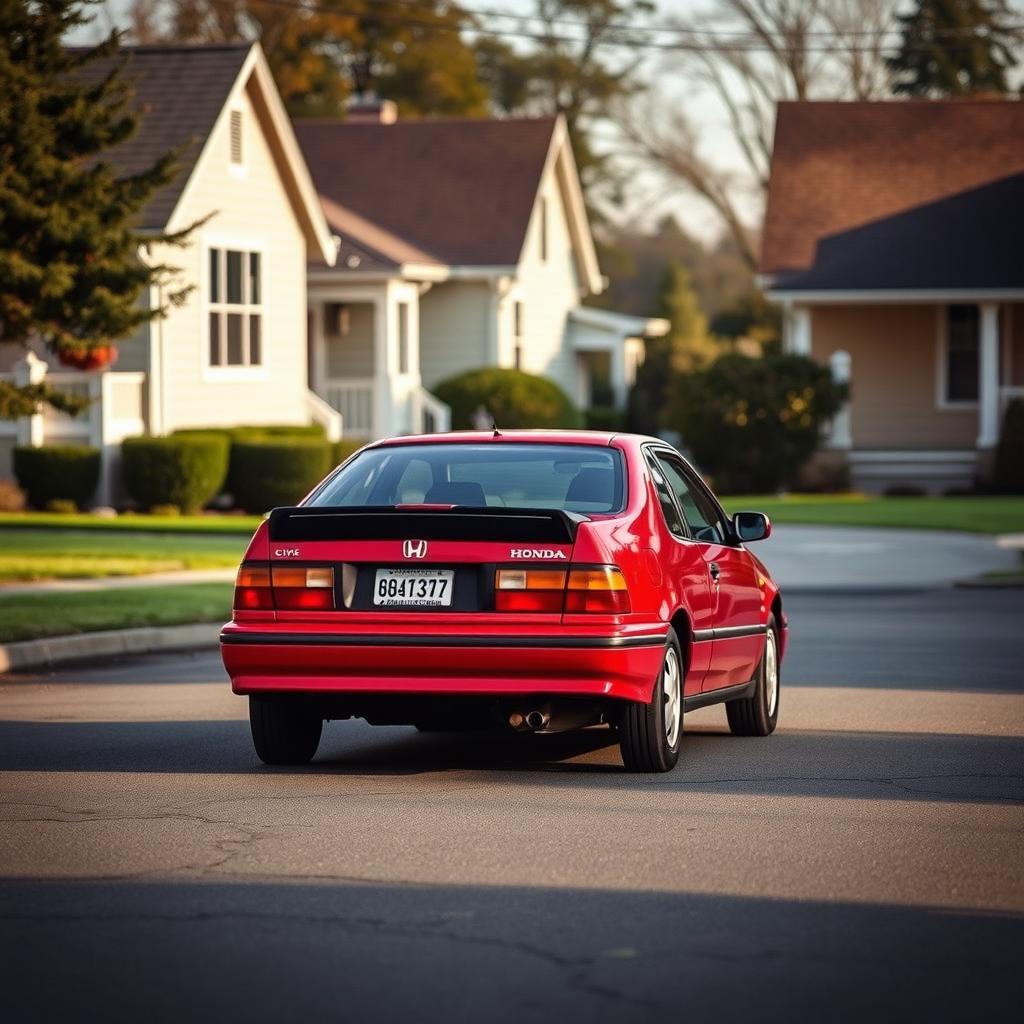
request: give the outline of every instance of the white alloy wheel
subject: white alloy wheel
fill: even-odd
[[[667,649],[663,669],[662,679],[663,701],[663,714],[665,733],[668,746],[674,748],[678,738],[682,717],[682,688],[680,667],[678,655],[674,646],[670,645]]]
[[[765,657],[765,681],[767,712],[769,718],[775,715],[778,697],[778,669],[775,631],[769,629],[767,635]]]

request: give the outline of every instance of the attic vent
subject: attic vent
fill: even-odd
[[[233,164],[242,164],[242,115],[241,111],[233,110],[230,113],[230,159]]]

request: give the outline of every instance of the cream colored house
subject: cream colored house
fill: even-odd
[[[666,333],[668,322],[606,312],[581,303],[604,289],[565,125],[562,118],[396,121],[387,103],[353,111],[345,121],[298,121],[296,130],[331,228],[341,241],[335,266],[313,262],[308,269],[312,386],[344,416],[346,435],[371,438],[448,427],[448,412],[429,389],[453,374],[485,366],[516,367],[554,380],[583,408],[589,407],[594,373],[610,381],[617,404],[623,406],[643,350],[642,337]]]
[[[866,103],[780,103],[761,256],[762,279],[770,296],[784,305],[787,348],[831,364],[836,375],[851,382],[851,401],[832,426],[828,457],[847,463],[855,487],[875,491],[912,486],[934,491],[966,487],[988,476],[1007,401],[1024,395],[1024,104],[1016,100],[914,100]]]
[[[144,247],[139,258],[180,267],[180,282],[194,286],[186,302],[120,345],[118,362],[106,372],[82,373],[0,344],[0,371],[24,381],[45,378],[65,389],[89,393],[95,400],[89,412],[75,419],[45,412],[14,424],[0,424],[0,474],[5,470],[13,444],[90,443],[102,447],[104,472],[98,500],[105,502],[114,497],[115,467],[120,439],[138,433],[166,434],[180,427],[321,421],[333,437],[340,437],[341,417],[309,390],[306,339],[306,265],[313,258],[328,266],[335,259],[335,246],[293,132],[259,45],[143,48],[133,50],[128,70],[142,116],[140,132],[111,155],[125,169],[143,168],[170,148],[188,143],[177,179],[152,199],[143,215],[143,230],[174,232],[207,217],[186,248]],[[148,301],[163,304],[157,292]]]

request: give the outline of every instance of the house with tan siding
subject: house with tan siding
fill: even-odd
[[[309,270],[311,381],[316,391],[344,415],[346,435],[372,438],[447,426],[449,413],[429,389],[451,375],[486,366],[516,368],[548,377],[562,387],[581,409],[590,407],[595,380],[608,381],[615,403],[623,407],[643,351],[642,337],[666,333],[667,321],[619,314],[584,306],[584,300],[604,289],[564,119],[550,118],[397,120],[386,102],[353,109],[345,120],[302,120],[295,127],[331,228],[339,238],[339,256],[333,268],[314,261]]]
[[[88,443],[102,448],[104,471],[98,501],[113,499],[120,439],[138,433],[167,434],[178,428],[239,424],[322,422],[332,435],[340,437],[341,417],[309,390],[306,337],[306,264],[313,258],[328,266],[335,259],[335,245],[289,121],[259,45],[216,46],[144,47],[131,50],[126,74],[132,81],[141,119],[139,133],[113,151],[109,159],[127,171],[142,169],[171,148],[184,147],[177,178],[153,197],[142,214],[141,233],[176,232],[201,221],[186,247],[142,246],[139,258],[179,268],[174,284],[193,287],[185,302],[119,345],[119,359],[109,370],[86,372],[65,368],[41,349],[26,359],[20,347],[0,345],[0,371],[22,381],[45,379],[56,386],[89,395],[95,400],[86,414],[73,418],[46,412],[0,427],[0,475],[9,472],[9,451],[15,444]],[[164,306],[165,298],[156,290],[145,301]],[[89,73],[104,73],[99,61]]]
[[[1024,104],[1016,100],[910,100],[885,102],[792,102],[779,104],[759,272],[770,297],[784,305],[785,347],[830,364],[836,376],[850,381],[850,403],[833,424],[824,457],[846,463],[855,487],[872,491],[913,486],[932,491],[968,487],[989,474],[1006,404],[1024,391]]]

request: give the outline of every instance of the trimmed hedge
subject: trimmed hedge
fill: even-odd
[[[581,416],[562,389],[546,378],[511,369],[485,368],[459,374],[444,381],[432,389],[436,396],[451,407],[453,428],[471,428],[473,414],[478,407],[484,406],[493,418],[498,429],[576,427],[582,426]]]
[[[230,446],[227,472],[223,488],[233,496],[237,494],[239,487],[244,487],[245,483],[240,477],[235,464],[234,454],[236,445],[241,442],[250,442],[302,440],[326,441],[325,429],[317,423],[307,425],[243,425],[231,427],[182,428],[173,432],[171,436],[194,437],[218,437],[225,438]]]
[[[586,410],[584,414],[586,429],[608,431],[619,431],[624,429],[624,414],[614,407],[605,405],[595,405]]]
[[[331,453],[332,462],[334,467],[339,466],[363,446],[365,442],[361,441],[341,440],[332,444]]]
[[[993,474],[993,483],[1000,492],[1020,494],[1024,493],[1024,400],[1014,399],[1008,405],[1004,416],[1000,437],[996,451]]]
[[[228,437],[212,433],[204,435],[174,435],[166,437],[138,437],[125,439],[122,443],[122,477],[127,492],[144,509],[172,504],[187,514],[199,511],[221,491],[227,475],[229,447]]]
[[[69,501],[78,506],[86,505],[90,500],[98,484],[100,472],[100,450],[88,446],[65,445],[38,447],[16,447],[13,453],[13,468],[16,479],[33,507],[43,508],[52,501]]]
[[[313,439],[292,438],[286,439],[235,442],[232,446],[232,485],[236,505],[251,513],[263,513],[274,507],[293,505],[309,492],[332,468],[332,446],[329,442]]]

